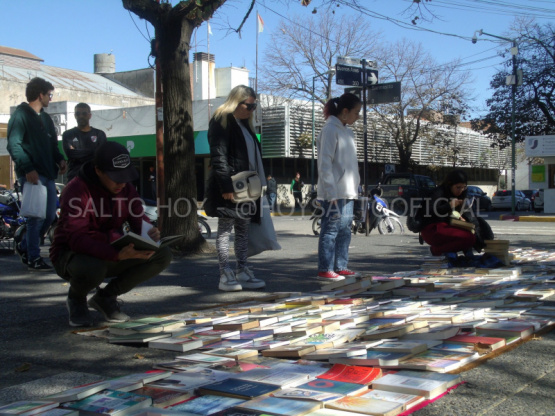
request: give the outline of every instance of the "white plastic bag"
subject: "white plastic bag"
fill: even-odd
[[[25,217],[45,219],[46,217],[47,195],[47,188],[39,182],[38,184],[34,184],[26,182],[23,187],[21,208],[20,215]]]

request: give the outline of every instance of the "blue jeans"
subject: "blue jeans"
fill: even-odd
[[[322,202],[323,214],[321,221],[321,229],[319,238],[318,253],[318,272],[346,270],[348,265],[348,250],[351,239],[351,225],[353,218],[353,200],[340,199],[334,202],[326,201]]]
[[[44,235],[55,218],[57,206],[57,194],[54,180],[50,180],[43,176],[39,175],[40,182],[47,188],[47,202],[46,217],[45,219],[33,218],[27,218],[26,227],[26,234],[21,242],[21,249],[27,252],[29,261],[34,260],[40,257],[40,241],[42,236]],[[18,181],[23,189],[25,183],[27,182],[25,176],[18,178]]]
[[[273,211],[275,206],[276,196],[277,196],[276,193],[270,193],[266,195],[270,210]]]

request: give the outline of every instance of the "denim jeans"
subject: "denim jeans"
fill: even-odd
[[[322,272],[343,270],[347,269],[348,263],[348,251],[351,238],[351,225],[353,218],[353,200],[340,199],[334,202],[326,201],[322,202],[323,214],[321,221],[321,229],[319,238],[318,253],[318,271]]]
[[[276,193],[270,193],[266,195],[270,210],[273,211],[275,207],[276,195],[277,197]]]
[[[26,227],[26,234],[21,242],[21,246],[22,250],[27,252],[29,261],[34,260],[40,257],[40,245],[41,237],[44,235],[55,218],[57,206],[57,192],[54,180],[47,179],[45,176],[39,175],[40,182],[47,188],[47,200],[46,217],[45,219],[33,218],[27,218]],[[18,178],[19,183],[23,189],[25,183],[27,182],[25,176]]]

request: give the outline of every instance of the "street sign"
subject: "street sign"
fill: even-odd
[[[342,65],[349,66],[362,67],[362,62],[363,60],[359,58],[355,58],[344,56],[338,56],[337,59],[336,63]],[[366,60],[366,64],[365,62],[366,67],[375,68],[377,67],[376,62],[371,60]]]
[[[363,73],[361,67],[348,66],[344,65],[336,64],[336,85],[363,86]],[[370,68],[365,68],[368,79],[368,83],[369,85],[378,83],[378,71]]]
[[[362,102],[362,87],[347,87],[349,88],[344,88],[344,93],[350,93],[356,95]]]
[[[401,89],[401,82],[390,82],[392,83],[387,83],[371,85],[368,88],[368,104],[380,104],[391,103],[400,101]]]

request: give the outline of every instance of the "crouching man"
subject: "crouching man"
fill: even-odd
[[[130,318],[120,310],[117,297],[132,290],[137,285],[159,274],[168,266],[172,258],[171,250],[167,247],[153,251],[135,250],[132,243],[118,251],[110,243],[123,235],[123,226],[126,221],[134,233],[141,234],[143,221],[148,221],[144,213],[139,195],[131,182],[138,178],[138,172],[131,164],[129,153],[125,147],[115,142],[107,142],[97,149],[93,160],[83,165],[76,178],[68,183],[62,194],[60,204],[61,212],[50,251],[50,257],[58,275],[70,283],[67,301],[70,325],[76,327],[93,325],[93,320],[89,312],[88,305],[100,312],[108,322],[125,322]],[[160,239],[159,229],[153,227],[147,233],[155,242]],[[87,294],[95,288],[97,292],[87,301]],[[99,287],[106,278],[112,278],[103,288]]]

